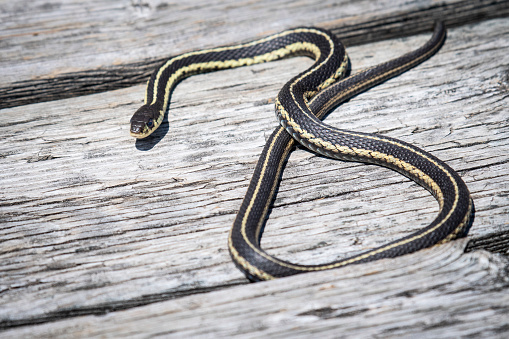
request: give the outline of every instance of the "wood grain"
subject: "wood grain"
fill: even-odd
[[[123,88],[143,83],[155,67],[169,56],[192,50],[244,41],[297,26],[315,25],[330,29],[349,46],[422,33],[430,30],[435,20],[443,20],[450,28],[481,20],[509,15],[509,2],[505,0],[453,0],[430,2],[420,0],[404,1],[351,1],[289,2],[268,0],[227,6],[221,2],[195,1],[192,7],[188,2],[168,4],[160,1],[105,2],[99,1],[50,3],[41,0],[2,5],[0,12],[6,20],[0,38],[0,68],[4,69],[3,84],[0,88],[0,108],[61,99]],[[55,20],[55,9],[61,14]],[[18,57],[20,50],[24,51],[22,57]]]
[[[173,335],[179,337],[232,336],[344,336],[409,336],[420,333],[429,337],[487,336],[502,337],[509,331],[504,315],[508,310],[507,287],[508,265],[505,256],[477,250],[463,253],[468,241],[461,241],[393,260],[306,275],[260,284],[249,284],[229,259],[226,243],[228,233],[266,138],[275,127],[273,99],[285,81],[312,64],[307,58],[298,58],[193,77],[182,82],[173,94],[169,116],[154,139],[135,142],[128,134],[128,121],[143,99],[144,85],[0,110],[0,321],[1,337],[64,337]],[[477,213],[469,236],[486,241],[502,239],[498,253],[507,253],[509,174],[508,157],[509,22],[504,17],[451,28],[446,43],[437,55],[418,67],[349,101],[330,115],[326,122],[341,128],[385,134],[417,145],[440,157],[460,173],[473,194]],[[299,263],[322,263],[363,251],[408,234],[431,221],[439,208],[428,192],[394,172],[379,167],[329,160],[299,148],[291,154],[262,242],[268,252]],[[347,48],[355,70],[398,56],[425,42],[431,33],[421,34]],[[226,21],[224,31],[238,31],[240,41],[260,34],[263,23],[274,23],[274,17],[249,30]],[[188,35],[176,47],[182,49],[217,45],[219,40],[203,41],[199,35]],[[73,19],[68,2],[47,11],[56,21]],[[50,69],[52,44],[50,38],[40,60],[41,68]],[[26,32],[38,47],[46,37],[33,35],[36,26],[27,25]],[[13,77],[19,80],[38,76],[34,69],[25,69]],[[344,9],[351,17],[367,1]],[[306,15],[307,4],[296,2],[294,11]],[[86,57],[78,72],[95,68]],[[130,60],[152,57],[137,49]],[[191,6],[180,10],[192,17],[198,9]],[[333,18],[323,19],[307,15],[307,20],[335,22]],[[88,10],[101,12],[100,4],[90,3]],[[69,50],[70,59],[79,60],[81,54]],[[8,65],[0,63],[3,73],[13,72]],[[275,2],[272,9],[285,8],[286,3]],[[226,4],[212,4],[218,13]],[[204,33],[212,28],[195,23]],[[114,2],[122,14],[124,2]],[[284,20],[273,25],[294,25]],[[79,45],[71,35],[67,43]],[[154,53],[165,52],[159,45]],[[14,16],[15,7],[6,11]],[[146,10],[140,1],[140,13]]]
[[[186,297],[100,316],[85,316],[53,323],[2,332],[4,338],[16,338],[22,336],[36,336],[40,338],[69,337],[102,337],[106,336],[149,337],[153,336],[207,338],[213,337],[284,338],[306,338],[319,336],[324,338],[381,336],[386,337],[413,337],[436,338],[475,337],[503,338],[507,331],[507,316],[509,297],[504,291],[508,286],[506,271],[508,264],[507,258],[481,251],[463,254],[464,241],[458,241],[418,254],[337,270],[302,275],[297,279],[287,278]]]

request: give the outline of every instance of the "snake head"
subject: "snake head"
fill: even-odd
[[[155,109],[155,107],[147,105],[144,105],[138,109],[132,117],[130,121],[130,134],[134,137],[140,139],[144,138],[148,136],[157,129],[161,123],[164,116],[159,110]]]

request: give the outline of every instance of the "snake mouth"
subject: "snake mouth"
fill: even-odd
[[[130,135],[134,137],[139,139],[144,138],[147,136],[148,136],[147,129],[145,124],[141,122],[139,122],[133,121],[135,122],[131,122],[130,131]]]

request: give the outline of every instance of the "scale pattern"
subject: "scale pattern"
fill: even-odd
[[[305,272],[329,269],[407,254],[427,247],[446,242],[465,235],[473,221],[474,206],[467,187],[457,173],[433,155],[403,141],[379,135],[343,130],[327,125],[321,121],[329,112],[348,99],[419,64],[436,53],[445,40],[446,32],[443,23],[437,23],[432,37],[427,43],[410,53],[344,78],[349,69],[348,58],[341,42],[330,32],[316,28],[297,28],[248,43],[186,53],[169,59],[154,72],[148,82],[144,104],[131,118],[131,135],[140,139],[150,135],[160,124],[169,105],[171,93],[181,80],[195,74],[256,64],[298,55],[309,56],[315,60],[313,66],[295,77],[283,86],[276,100],[276,115],[281,125],[269,138],[261,155],[242,204],[228,237],[228,247],[234,263],[252,281],[266,280]],[[260,242],[271,202],[274,198],[285,162],[296,141],[311,150],[332,158],[376,164],[390,168],[410,178],[431,192],[440,204],[440,211],[431,224],[406,237],[352,257],[322,265],[301,265],[281,260],[265,252],[260,246]]]

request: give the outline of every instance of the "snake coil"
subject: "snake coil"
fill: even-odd
[[[474,205],[466,185],[456,172],[443,162],[426,151],[402,141],[380,135],[343,130],[324,124],[321,120],[337,106],[352,97],[419,64],[436,53],[445,40],[446,32],[444,25],[438,21],[430,40],[419,48],[402,56],[344,78],[349,68],[348,57],[342,44],[335,36],[326,30],[315,28],[296,28],[248,43],[187,53],[168,59],[154,72],[148,82],[144,104],[131,118],[130,134],[137,138],[145,138],[158,128],[168,107],[172,91],[181,80],[195,74],[261,63],[298,55],[309,56],[315,60],[313,66],[295,77],[283,86],[276,100],[276,115],[281,125],[268,139],[257,165],[247,191],[228,238],[228,247],[234,263],[252,281],[266,280],[305,272],[329,269],[386,258],[391,258],[450,241],[467,233],[474,216]],[[435,219],[427,226],[405,237],[349,258],[321,265],[301,265],[278,259],[265,251],[259,246],[269,208],[277,189],[284,164],[296,141],[315,152],[336,159],[371,163],[390,168],[408,177],[428,190],[437,199],[440,209]]]

